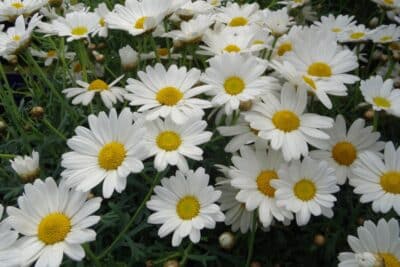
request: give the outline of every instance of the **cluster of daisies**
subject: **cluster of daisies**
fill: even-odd
[[[347,182],[360,197],[360,203],[371,203],[374,213],[400,212],[400,150],[391,142],[380,142],[380,133],[361,118],[347,124],[342,113],[333,118],[315,113],[311,107],[317,104],[327,110],[333,110],[338,95],[341,102],[358,90],[362,105],[371,108],[377,121],[382,112],[400,118],[400,89],[395,89],[400,65],[391,60],[376,69],[376,75],[367,77],[360,73],[360,65],[370,65],[363,51],[372,42],[376,53],[384,51],[392,59],[400,55],[400,1],[374,0],[393,24],[367,28],[348,15],[324,16],[318,20],[309,0],[279,1],[280,9],[261,9],[257,3],[245,4],[215,0],[141,0],[128,0],[111,8],[103,2],[92,10],[83,4],[73,5],[67,1],[21,0],[5,0],[0,3],[0,20],[8,24],[0,27],[0,56],[15,64],[19,55],[36,57],[42,65],[49,66],[58,59],[71,64],[68,75],[70,86],[61,91],[72,105],[89,106],[99,97],[106,111],[88,115],[86,125],[76,126],[74,135],[67,140],[67,151],[60,158],[62,168],[61,179],[36,179],[40,174],[39,153],[33,150],[32,156],[18,156],[11,160],[11,166],[27,184],[15,207],[6,207],[7,216],[0,225],[0,266],[25,266],[36,262],[35,266],[60,266],[64,254],[78,262],[86,256],[82,244],[96,239],[96,232],[90,228],[99,222],[100,217],[94,214],[101,206],[101,197],[88,197],[92,189],[102,186],[102,196],[107,199],[125,190],[129,179],[144,170],[144,162],[151,162],[156,170],[164,175],[145,206],[152,212],[147,223],[159,225],[158,235],[162,238],[172,234],[172,246],[179,246],[185,237],[195,244],[200,241],[202,229],[214,229],[217,222],[223,222],[234,231],[249,232],[258,226],[264,230],[277,223],[307,225],[313,216],[333,217],[337,191]],[[358,237],[349,236],[348,241],[353,252],[339,254],[340,267],[371,266],[400,266],[400,238],[398,221],[381,219],[377,224],[367,220],[358,230]],[[75,57],[83,51],[70,51],[68,46],[44,51],[32,44],[36,35],[46,38],[65,38],[70,45],[77,44],[85,50],[94,38],[106,41],[114,33],[122,31],[134,38],[154,41],[154,48],[150,53],[123,44],[118,52],[123,71],[135,71],[135,78],[125,78],[124,74],[109,80],[101,63],[102,54],[92,50],[96,62],[86,62]],[[229,140],[224,150],[231,155],[231,165],[214,164],[221,174],[220,178],[210,177],[201,165],[205,146],[215,135],[219,135]],[[177,62],[194,62],[196,58],[204,58],[204,70],[182,65]],[[171,42],[172,47],[159,47],[154,39]],[[187,47],[193,50],[190,55],[178,52]],[[168,177],[167,172],[175,168],[176,172]],[[302,19],[291,16],[295,10]]]

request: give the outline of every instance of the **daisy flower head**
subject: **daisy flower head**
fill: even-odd
[[[284,1],[279,1],[278,3],[286,6],[292,9],[304,6],[305,5],[311,1],[309,0],[286,0]]]
[[[20,176],[22,180],[26,182],[30,182],[32,181],[39,176],[40,171],[39,162],[39,153],[34,150],[33,150],[31,156],[18,156],[11,160],[10,161],[12,169]]]
[[[231,114],[233,111],[238,110],[241,101],[245,101],[254,100],[258,97],[264,94],[275,90],[277,82],[274,78],[265,76],[263,75],[267,67],[265,63],[260,61],[255,57],[241,54],[224,54],[214,57],[209,60],[210,67],[206,69],[201,79],[206,84],[204,87],[208,89],[206,93],[213,96],[211,102],[216,106],[223,106],[227,115]]]
[[[127,80],[128,84],[126,87],[129,93],[125,95],[126,99],[130,101],[130,105],[139,106],[138,112],[145,112],[145,116],[147,120],[153,120],[160,117],[167,118],[171,118],[174,123],[183,123],[195,116],[203,117],[204,111],[202,110],[212,106],[208,101],[194,97],[203,93],[209,89],[204,86],[195,86],[198,82],[201,74],[200,70],[193,68],[188,71],[185,67],[179,67],[176,65],[171,65],[167,70],[162,64],[158,63],[154,67],[146,66],[146,72],[140,71],[138,73],[139,80],[131,78]]]
[[[336,18],[334,15],[330,14],[327,16],[322,16],[320,20],[314,23],[319,30],[326,32],[332,32],[336,34],[337,35],[341,33],[346,31],[355,26],[356,22],[355,20],[354,22],[354,16],[342,15],[338,15]]]
[[[280,60],[286,53],[292,51],[294,43],[293,42],[294,36],[301,34],[303,28],[295,25],[296,26],[291,27],[288,33],[283,35],[278,39],[277,40],[273,50],[272,57],[272,58],[276,60]]]
[[[375,43],[385,44],[395,42],[400,40],[400,27],[394,24],[389,24],[391,25],[382,25],[377,28],[374,30],[369,34],[369,38]]]
[[[240,5],[236,3],[228,2],[225,7],[220,7],[216,16],[216,21],[221,22],[225,24],[229,27],[240,27],[247,26],[253,24],[257,24],[261,22],[261,14],[259,9],[259,5],[256,3],[246,4]]]
[[[347,240],[352,252],[343,252],[339,254],[338,258],[340,262],[338,266],[341,267],[369,267],[380,266],[393,267],[400,266],[400,241],[399,222],[393,218],[388,221],[384,219],[380,219],[376,225],[370,219],[357,229],[358,237],[350,235],[348,236]]]
[[[23,259],[27,266],[36,261],[35,266],[43,266],[56,267],[61,265],[64,253],[73,260],[80,261],[84,258],[85,254],[81,244],[95,240],[96,236],[96,232],[89,228],[99,221],[101,217],[92,215],[96,211],[100,208],[101,198],[97,197],[87,200],[88,194],[70,189],[62,182],[58,186],[53,178],[49,177],[44,181],[38,179],[32,184],[26,184],[24,188],[24,194],[18,198],[18,204],[19,208],[13,207],[8,207],[7,210],[8,215],[7,222],[22,236],[19,241],[19,248],[23,253]]]
[[[75,82],[81,87],[74,87],[65,89],[62,91],[66,96],[68,98],[73,98],[72,103],[73,105],[81,104],[85,106],[92,102],[94,96],[95,96],[97,92],[100,96],[105,106],[110,109],[118,102],[123,102],[125,93],[126,93],[125,89],[115,85],[125,76],[122,75],[109,84],[104,81],[100,79],[96,79],[89,83],[79,80]]]
[[[12,230],[10,225],[7,223],[6,219],[2,220],[4,208],[0,203],[0,265],[2,266],[17,267],[21,265],[21,256],[17,246],[18,233],[14,230]]]
[[[338,34],[338,38],[339,42],[364,42],[368,40],[369,40],[369,36],[371,32],[371,30],[367,29],[364,25],[360,24],[360,25],[350,27],[346,30]]]
[[[49,1],[45,0],[5,0],[0,2],[0,22],[5,21],[9,21],[11,22],[21,15],[25,17],[29,16],[38,10],[45,5]]]
[[[308,143],[312,145],[319,141],[329,139],[329,135],[320,130],[333,127],[333,119],[328,117],[310,113],[304,113],[307,102],[307,92],[303,90],[297,90],[292,86],[286,83],[281,92],[280,100],[273,95],[267,95],[263,97],[263,101],[254,104],[252,110],[245,115],[245,120],[250,123],[250,127],[258,131],[258,136],[270,141],[272,149],[282,151],[284,159],[287,161],[294,159],[299,159],[301,155],[308,156]]]
[[[387,9],[395,9],[400,8],[400,0],[371,0],[380,6]]]
[[[313,160],[306,156],[301,162],[296,160],[286,164],[282,165],[278,172],[279,179],[272,180],[271,184],[275,190],[275,197],[277,201],[277,205],[295,213],[296,217],[296,221],[299,226],[307,225],[312,215],[317,216],[323,215],[329,218],[333,217],[333,213],[332,209],[337,198],[333,194],[339,191],[335,174],[335,170],[329,166],[327,162]]]
[[[229,171],[229,175],[232,179],[230,184],[239,191],[236,196],[236,200],[244,204],[247,210],[252,211],[257,209],[260,220],[264,227],[269,227],[274,219],[283,222],[294,218],[291,212],[277,206],[275,195],[275,190],[271,185],[272,180],[280,179],[278,172],[279,168],[284,161],[281,152],[277,151],[256,148],[255,150],[248,146],[243,146],[240,150],[240,156],[232,156],[233,167]]]
[[[346,123],[344,118],[342,115],[338,115],[332,128],[325,130],[325,131],[330,137],[329,139],[315,144],[318,149],[310,152],[310,157],[321,160],[327,161],[331,167],[335,169],[337,180],[340,185],[344,184],[348,178],[351,178],[353,168],[360,155],[365,151],[370,151],[378,155],[384,147],[384,142],[378,141],[380,134],[379,132],[373,132],[372,126],[365,127],[365,121],[362,119],[357,119],[346,131]]]
[[[274,11],[268,9],[264,9],[263,12],[263,18],[262,22],[265,27],[271,32],[271,34],[278,37],[284,34],[289,31],[290,26],[293,24],[293,18],[289,16],[287,7]]]
[[[248,211],[245,206],[244,203],[240,202],[235,198],[239,190],[231,186],[231,178],[229,175],[229,168],[225,166],[220,165],[216,165],[219,171],[223,173],[225,177],[217,177],[217,190],[222,192],[220,199],[218,201],[220,204],[220,209],[224,212],[225,216],[225,224],[230,225],[233,232],[237,232],[239,229],[242,234],[246,233],[252,229],[254,217],[253,216],[255,211]]]
[[[350,178],[350,184],[355,187],[354,192],[361,195],[360,202],[363,203],[367,203],[372,202],[372,208],[374,212],[379,212],[386,213],[393,208],[399,216],[400,214],[400,148],[396,149],[391,141],[385,144],[383,161],[376,153],[368,151],[365,152],[359,156],[359,160],[357,161],[353,170],[354,177]]]
[[[390,114],[392,114],[396,116],[400,116],[400,89],[393,89],[393,79],[388,79],[384,81],[381,76],[373,76],[368,79],[364,81],[361,81],[360,89],[364,98],[367,103],[372,104],[373,109],[377,111],[383,110]]]
[[[108,116],[105,112],[101,112],[98,116],[92,114],[88,116],[89,128],[78,126],[75,130],[76,135],[71,138],[66,142],[71,151],[63,154],[61,164],[65,169],[61,174],[68,186],[77,188],[77,190],[87,192],[103,181],[103,196],[108,199],[112,194],[114,190],[120,193],[125,189],[127,181],[127,176],[131,173],[139,173],[144,167],[142,161],[147,155],[147,150],[143,143],[145,132],[141,124],[134,122],[134,115],[129,108],[124,108],[118,116],[116,109],[111,109]]]
[[[175,124],[170,118],[166,118],[163,122],[161,119],[156,119],[152,121],[146,121],[145,126],[146,129],[145,144],[149,151],[149,156],[155,156],[154,163],[155,168],[159,171],[163,171],[168,165],[177,166],[182,171],[187,171],[189,168],[186,158],[189,158],[198,161],[202,160],[203,150],[197,146],[209,141],[213,133],[205,130],[207,126],[207,122],[199,119],[199,117],[192,117],[182,124]]]
[[[110,29],[117,29],[126,31],[130,34],[134,36],[142,34],[151,31],[157,27],[162,21],[168,13],[170,8],[170,1],[148,0],[139,1],[137,0],[127,0],[124,6],[119,4],[115,5],[114,10],[110,13],[106,17],[105,21]]]
[[[214,190],[214,187],[208,185],[209,181],[209,175],[205,173],[205,169],[201,167],[194,171],[190,170],[184,172],[177,170],[175,176],[161,179],[161,186],[156,186],[154,190],[155,194],[151,198],[146,204],[147,208],[155,212],[149,216],[148,222],[152,224],[162,224],[157,234],[162,238],[173,232],[172,239],[172,246],[176,247],[180,245],[182,239],[189,236],[190,241],[197,244],[200,240],[201,235],[200,231],[205,228],[208,229],[214,229],[217,222],[222,222],[225,218],[219,207],[215,202],[221,197],[221,191]]]
[[[195,1],[189,1],[187,2],[175,11],[175,14],[182,20],[186,21],[191,19],[196,16],[203,14],[212,14],[214,10],[214,6],[207,2],[207,1],[202,0],[199,0]]]
[[[105,3],[101,3],[95,8],[94,12],[98,17],[98,24],[99,24],[97,28],[93,33],[95,35],[97,34],[98,36],[103,37],[107,37],[108,35],[108,26],[105,20],[105,19],[107,16],[111,11],[110,11]]]
[[[39,58],[44,59],[44,65],[47,67],[53,64],[54,61],[58,60],[59,56],[57,51],[55,50],[50,50],[46,51],[38,50],[31,48],[30,49],[30,53],[31,51],[32,56]],[[64,58],[67,59],[71,60],[75,57],[76,53],[72,52],[68,52],[68,47],[65,47],[64,50]]]

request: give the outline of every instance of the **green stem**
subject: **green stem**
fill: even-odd
[[[374,111],[373,122],[373,130],[376,131],[377,131],[378,127],[379,117],[379,111],[374,110],[376,111]]]
[[[57,135],[62,139],[65,141],[66,139],[67,141],[67,139],[63,133],[62,133],[51,124],[50,121],[48,121],[45,117],[43,120],[43,123]]]
[[[95,255],[91,249],[89,245],[90,244],[83,244],[84,249],[86,254],[91,260],[94,264],[96,266],[100,267],[102,266],[99,260]]]
[[[253,215],[253,219],[252,228],[250,233],[250,237],[248,247],[249,245],[247,258],[246,262],[246,265],[244,266],[248,267],[250,266],[253,255],[254,247],[255,236],[257,231],[257,225],[256,214],[254,211]]]
[[[394,61],[393,58],[392,54],[389,54],[389,66],[387,71],[385,75],[383,80],[385,80],[389,78],[390,78],[390,77],[392,73],[396,62],[395,63],[395,59]]]
[[[274,38],[271,49],[268,54],[267,60],[270,61],[272,54],[278,39],[280,39],[276,36],[274,36]]]
[[[150,33],[149,37],[151,41],[151,44],[153,48],[156,58],[157,62],[160,62],[160,57],[157,50],[158,49],[155,41],[155,39]]]
[[[8,159],[12,159],[17,156],[13,154],[0,154],[0,158]]]
[[[156,177],[155,177],[151,186],[151,187],[143,200],[137,209],[123,229],[109,246],[96,258],[101,259],[104,257],[113,250],[116,245],[124,238],[126,233],[130,228],[136,220],[139,215],[145,206],[146,203],[151,196],[153,192],[154,187],[157,185],[160,179],[163,175],[160,174],[162,173],[157,173]]]
[[[87,68],[89,60],[88,59],[87,51],[85,45],[82,40],[78,40],[77,42],[78,46],[79,60],[82,67],[82,72],[83,80],[87,82],[88,82]]]
[[[185,266],[188,259],[189,254],[191,250],[193,247],[193,243],[190,243],[188,247],[184,250],[184,253],[182,258],[179,264],[179,266],[183,267]]]

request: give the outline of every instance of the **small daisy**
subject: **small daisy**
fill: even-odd
[[[110,29],[117,29],[126,31],[130,34],[134,36],[139,35],[152,30],[156,28],[162,21],[168,13],[170,8],[170,1],[148,0],[139,1],[137,0],[128,0],[125,2],[125,6],[119,4],[115,5],[114,10],[110,13],[106,17],[105,21]]]
[[[79,80],[76,81],[77,85],[82,87],[76,87],[64,89],[62,92],[66,95],[67,98],[73,98],[72,103],[73,105],[81,104],[85,106],[92,102],[93,98],[98,92],[105,106],[110,109],[118,102],[123,102],[124,96],[126,93],[125,89],[120,87],[114,86],[125,76],[122,75],[109,84],[104,81],[100,79],[96,79],[89,83]]]
[[[209,141],[213,133],[204,130],[207,128],[207,122],[199,119],[198,117],[189,118],[184,124],[175,124],[170,118],[166,118],[165,121],[158,119],[146,122],[145,127],[147,131],[144,138],[146,147],[149,149],[149,156],[155,156],[154,163],[155,168],[159,171],[163,171],[168,165],[177,166],[180,170],[185,171],[189,169],[186,157],[198,161],[202,160],[203,150],[197,146]]]
[[[239,5],[236,3],[228,2],[226,6],[219,8],[218,12],[216,16],[216,21],[221,22],[225,24],[229,27],[238,27],[247,26],[253,24],[259,24],[261,21],[261,13],[259,9],[259,5],[256,3]]]
[[[24,190],[24,194],[18,198],[18,204],[19,208],[13,207],[8,207],[7,210],[8,215],[7,222],[18,232],[23,236],[19,241],[19,247],[23,253],[23,258],[26,265],[30,265],[37,260],[35,266],[43,266],[56,267],[61,265],[64,253],[70,258],[76,261],[81,261],[85,256],[85,252],[81,244],[95,240],[96,236],[96,232],[88,227],[97,223],[101,217],[92,215],[96,211],[100,208],[101,198],[98,197],[87,200],[88,194],[79,192],[69,189],[62,182],[58,187],[53,178],[49,177],[44,182],[38,179],[32,184],[25,185]]]
[[[311,215],[318,216],[323,215],[329,218],[333,218],[333,213],[332,209],[337,198],[333,194],[339,191],[339,188],[336,184],[335,170],[329,166],[327,162],[313,160],[309,157],[305,157],[302,162],[296,160],[281,166],[278,172],[279,179],[275,179],[270,182],[275,191],[275,195],[278,207],[283,207],[295,213],[297,224],[301,226],[305,225],[309,222]]]
[[[222,192],[221,196],[219,200],[221,211],[223,211],[225,215],[225,224],[230,225],[233,232],[240,230],[241,233],[246,233],[252,229],[254,217],[254,211],[248,211],[243,203],[236,200],[236,196],[239,190],[231,186],[231,179],[229,175],[229,168],[225,166],[219,165],[215,165],[218,167],[219,171],[223,173],[225,177],[217,177],[217,186],[216,188]]]
[[[315,150],[310,152],[310,157],[315,159],[326,160],[336,171],[336,175],[338,182],[340,185],[344,184],[351,174],[357,160],[364,151],[370,151],[378,154],[384,147],[384,142],[379,142],[380,132],[373,132],[372,126],[364,127],[366,122],[362,119],[357,119],[349,128],[347,133],[345,120],[342,115],[338,115],[332,128],[324,131],[330,136],[330,139],[316,144],[314,145],[321,150]]]
[[[390,114],[392,114],[396,116],[400,116],[400,89],[393,89],[393,79],[388,79],[384,81],[381,76],[373,76],[366,80],[361,82],[360,89],[364,98],[367,103],[372,104],[373,109],[377,111],[383,110]]]
[[[21,15],[25,16],[23,17],[28,17],[35,12],[45,5],[46,5],[48,1],[46,0],[3,0],[5,1],[0,1],[0,22],[4,21],[8,21],[12,22],[18,17]]]
[[[385,8],[389,9],[393,9],[400,8],[400,0],[372,0],[372,1]]]
[[[383,44],[395,42],[400,40],[400,27],[394,24],[389,24],[391,25],[382,25],[377,28],[370,33],[368,37],[375,43],[378,43]]]
[[[341,42],[363,42],[369,40],[368,36],[370,35],[371,31],[364,26],[366,25],[358,25],[356,26],[348,27],[348,29],[338,34],[338,40]]]
[[[46,67],[52,65],[53,62],[57,60],[58,60],[59,56],[57,51],[55,50],[49,50],[46,52],[47,51],[36,50],[31,48],[30,51],[32,55],[32,56],[44,59],[44,64]],[[68,52],[68,47],[65,47],[64,50],[64,58],[67,59],[71,60],[76,57],[76,53],[72,52]]]
[[[240,156],[232,156],[232,162],[234,165],[229,172],[229,176],[232,177],[231,185],[239,190],[239,191],[235,199],[245,204],[247,210],[251,211],[258,209],[258,216],[264,227],[269,227],[274,219],[281,221],[293,219],[292,213],[277,206],[275,196],[275,190],[271,185],[271,180],[279,179],[278,172],[279,167],[284,161],[280,152],[269,150],[268,152],[263,148],[254,150],[246,145],[240,148]]]
[[[193,2],[192,1],[188,1],[183,5],[175,11],[175,13],[181,20],[185,20],[185,21],[189,20],[198,15],[205,14],[211,14],[214,9],[214,6],[207,2],[202,0],[198,0]]]
[[[356,22],[354,20],[354,16],[342,15],[338,15],[337,17],[333,16],[335,15],[329,14],[329,16],[322,16],[320,20],[322,21],[318,21],[314,23],[320,30],[325,31],[329,31],[334,33],[339,34],[346,31],[355,26]]]
[[[350,180],[350,184],[355,187],[354,192],[362,195],[360,199],[360,203],[367,203],[372,202],[372,208],[374,212],[379,212],[386,213],[393,208],[400,216],[400,149],[396,150],[392,142],[388,142],[385,146],[383,162],[378,155],[369,151],[365,152],[359,156],[359,159],[356,163],[353,170],[354,176]]]
[[[133,114],[129,108],[124,108],[118,117],[116,109],[111,109],[108,117],[105,112],[101,112],[98,116],[92,114],[88,116],[89,128],[90,129],[80,126],[75,129],[76,135],[67,141],[67,145],[74,151],[63,153],[61,165],[66,169],[61,174],[68,186],[74,187],[78,190],[87,192],[103,181],[103,196],[108,199],[112,194],[114,190],[120,193],[125,189],[127,181],[127,176],[131,173],[139,173],[144,167],[142,161],[147,155],[147,151],[142,141],[145,134],[145,130],[142,126],[133,122]]]
[[[154,68],[150,66],[145,67],[147,72],[139,71],[138,74],[140,81],[132,78],[128,79],[127,89],[129,93],[125,95],[126,99],[131,101],[129,105],[140,106],[138,111],[146,113],[146,119],[151,120],[162,117],[165,118],[171,118],[174,123],[183,123],[193,116],[202,116],[205,112],[202,110],[212,106],[208,101],[194,97],[205,92],[208,88],[204,86],[195,86],[198,82],[201,74],[200,70],[193,68],[188,71],[185,66],[179,68],[175,65],[171,65],[167,71],[162,64],[158,63]]]
[[[101,37],[107,37],[108,35],[108,28],[105,19],[107,16],[111,11],[110,11],[105,3],[100,3],[94,11],[98,16],[98,22],[99,26],[98,27],[93,33],[94,34],[96,34]]]
[[[5,220],[1,221],[3,214],[4,208],[0,203],[0,266],[13,267],[17,267],[21,266],[21,257],[20,252],[17,246],[17,242],[18,234],[15,230],[12,230],[10,224]]]
[[[348,236],[347,241],[353,252],[343,252],[339,254],[338,258],[340,262],[338,267],[376,267],[380,266],[384,267],[395,267],[400,266],[400,239],[399,224],[397,220],[392,218],[388,222],[384,219],[380,219],[376,226],[371,220],[366,221],[363,226],[357,228],[358,237],[352,236]]]
[[[293,22],[293,18],[290,17],[288,13],[288,9],[286,7],[279,10],[272,11],[268,9],[264,9],[263,12],[263,20],[262,22],[271,33],[272,35],[276,36],[280,36],[284,34],[288,31],[290,27]]]
[[[285,160],[299,159],[301,155],[308,156],[308,142],[312,145],[323,140],[329,139],[329,135],[319,129],[331,128],[333,125],[333,120],[328,117],[310,113],[304,113],[307,103],[307,93],[303,90],[296,90],[287,84],[281,91],[281,99],[279,100],[273,95],[267,95],[263,98],[263,102],[259,102],[254,105],[251,111],[245,115],[245,120],[250,123],[250,127],[259,131],[257,136],[271,141],[271,147],[275,150],[282,150]]]
[[[207,88],[207,94],[213,96],[211,103],[217,106],[224,106],[226,114],[230,114],[234,111],[238,109],[241,101],[246,101],[253,100],[262,95],[276,89],[277,80],[271,77],[263,76],[267,66],[255,57],[234,53],[236,54],[224,54],[214,57],[209,60],[210,67],[206,69],[204,74],[201,79],[206,85],[203,87]]]
[[[284,1],[279,1],[278,3],[286,6],[292,9],[304,6],[305,5],[311,1],[309,0],[286,0]]]
[[[191,242],[196,243],[200,241],[201,234],[200,232],[203,228],[210,229],[214,229],[217,222],[222,222],[225,218],[219,206],[214,203],[221,197],[221,192],[208,185],[209,181],[209,175],[205,173],[204,168],[199,168],[195,171],[190,170],[184,173],[178,170],[175,175],[161,180],[161,186],[156,186],[154,190],[155,194],[151,198],[146,204],[148,209],[156,211],[148,217],[148,222],[152,224],[162,224],[157,234],[162,238],[173,232],[172,241],[172,246],[176,247],[180,245],[183,238],[189,236]]]
[[[296,35],[302,34],[302,27],[296,26],[291,27],[288,33],[283,35],[278,39],[277,40],[273,50],[272,57],[273,58],[277,60],[280,60],[283,55],[293,50],[293,40]]]
[[[30,182],[32,181],[39,176],[40,171],[39,162],[39,153],[34,150],[32,152],[32,156],[18,156],[16,157],[12,160],[10,160],[11,166],[15,172],[19,175],[24,182]]]

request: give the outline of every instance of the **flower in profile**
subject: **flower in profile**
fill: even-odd
[[[108,26],[105,20],[105,19],[107,16],[111,11],[110,11],[105,3],[100,3],[94,11],[98,16],[98,21],[99,27],[92,33],[95,34],[96,34],[101,37],[107,37],[108,35]]]
[[[21,266],[21,254],[19,249],[17,245],[18,233],[14,230],[12,230],[10,224],[4,219],[2,220],[4,208],[0,203],[0,266],[12,267],[16,267]]]
[[[121,64],[124,70],[130,70],[136,67],[138,63],[139,59],[137,51],[132,48],[131,46],[127,45],[123,47],[118,50],[121,62]]]
[[[101,217],[92,215],[96,211],[100,208],[101,198],[97,197],[87,200],[88,193],[79,192],[68,188],[62,181],[58,187],[53,178],[49,177],[44,181],[38,179],[32,184],[26,184],[24,188],[24,194],[18,198],[18,204],[19,208],[13,207],[8,207],[7,210],[8,215],[7,222],[22,236],[18,242],[19,249],[24,252],[22,256],[24,264],[29,266],[36,261],[35,266],[47,266],[56,267],[61,265],[64,253],[70,258],[76,261],[81,261],[86,254],[81,244],[95,240],[96,236],[96,232],[89,228],[97,223]]]
[[[400,8],[400,1],[398,0],[371,0],[374,2],[384,8],[389,9],[393,9]]]
[[[8,21],[12,22],[18,17],[21,15],[25,17],[29,17],[30,15],[34,13],[42,7],[47,4],[48,0],[3,0],[5,1],[0,1],[0,22],[4,21]]]
[[[50,50],[46,51],[38,50],[31,48],[30,47],[30,51],[32,55],[33,56],[39,58],[44,59],[44,64],[46,67],[52,65],[54,61],[58,60],[59,58],[59,52],[55,50]],[[74,52],[68,52],[68,47],[65,47],[64,50],[64,58],[67,59],[72,60],[74,57],[75,59],[76,53]]]
[[[315,22],[316,27],[321,30],[327,32],[332,32],[336,34],[337,35],[341,34],[343,32],[347,31],[351,28],[355,26],[356,22],[354,20],[354,16],[342,15],[338,15],[336,18],[334,15],[330,14],[327,16],[322,16],[320,20],[322,21],[319,21]]]
[[[262,22],[265,27],[270,31],[272,35],[276,36],[280,36],[284,34],[289,31],[290,26],[293,24],[293,18],[290,17],[288,13],[288,9],[286,7],[279,10],[273,11],[266,9],[263,10],[263,18]]]
[[[375,29],[375,30],[371,31],[368,37],[375,43],[386,44],[398,41],[400,40],[400,27],[394,24],[389,24],[391,25],[382,25]]]
[[[214,229],[217,222],[224,221],[224,215],[221,211],[219,206],[215,202],[221,197],[221,191],[214,190],[214,187],[208,185],[209,181],[209,175],[205,173],[205,169],[200,167],[196,171],[190,170],[186,172],[177,171],[175,175],[161,180],[161,186],[156,186],[154,190],[155,194],[151,198],[146,204],[147,208],[156,212],[149,216],[148,222],[152,224],[162,224],[157,234],[162,238],[173,232],[172,243],[174,247],[179,246],[183,238],[188,236],[193,243],[199,243],[201,235],[200,231],[204,228]]]
[[[39,161],[39,153],[34,150],[33,150],[31,156],[18,156],[16,157],[12,160],[10,160],[11,166],[17,174],[21,177],[22,181],[26,182],[30,182],[37,178],[38,177],[40,172]]]

